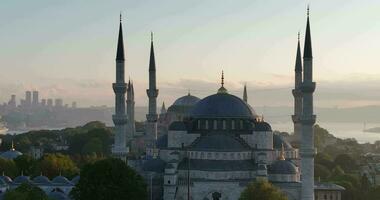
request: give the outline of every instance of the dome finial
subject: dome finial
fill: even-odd
[[[11,146],[11,150],[14,151],[15,151],[14,144],[14,142],[12,138]]]
[[[307,17],[309,17],[310,9],[310,5],[308,3],[307,10]]]
[[[221,82],[221,86],[218,91],[218,93],[227,93],[227,89],[224,88],[224,71],[222,70]]]
[[[224,71],[222,70],[221,84],[222,87],[224,87]]]

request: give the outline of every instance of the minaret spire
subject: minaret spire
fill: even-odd
[[[221,83],[221,87],[219,88],[217,93],[228,93],[226,88],[224,86],[224,72],[222,69]]]
[[[149,67],[149,71],[154,71],[156,70],[155,57],[154,51],[153,36],[153,32],[151,32],[151,40],[150,55],[150,60]]]
[[[302,58],[301,54],[300,41],[300,34],[298,31],[298,38],[297,51],[296,56],[295,71],[298,72],[302,72]]]
[[[310,58],[314,57],[312,55],[312,48],[311,35],[310,30],[309,13],[309,7],[308,5],[307,12],[307,21],[305,37],[304,50],[304,58]]]
[[[118,42],[117,49],[116,60],[120,61],[124,61],[125,60],[124,53],[124,47],[123,38],[122,21],[122,17],[120,12],[120,22],[119,29]]]

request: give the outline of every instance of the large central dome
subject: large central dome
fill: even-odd
[[[230,94],[222,92],[218,92],[217,94],[211,95],[199,101],[195,106],[191,114],[191,117],[196,118],[244,118],[253,119],[257,116],[253,109],[246,103],[240,98]]]

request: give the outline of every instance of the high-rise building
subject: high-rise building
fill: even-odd
[[[49,107],[53,107],[53,99],[49,98],[48,100],[47,98],[47,106]]]
[[[9,100],[8,105],[9,107],[14,108],[17,106],[16,103],[16,95],[11,95],[11,99]]]
[[[72,103],[72,108],[77,108],[77,102],[75,101],[73,102]]]
[[[39,104],[39,92],[37,91],[33,91],[33,96],[32,105],[34,106],[38,106]]]
[[[29,107],[30,105],[31,107],[32,101],[32,96],[31,91],[26,91],[25,94],[25,106]]]
[[[47,102],[46,103],[46,99],[41,99],[41,106],[46,106]]]
[[[53,106],[58,107],[63,107],[63,100],[59,98],[55,99],[55,105]]]

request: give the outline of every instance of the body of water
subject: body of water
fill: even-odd
[[[380,133],[377,133],[363,132],[364,128],[365,129],[376,127],[380,127],[380,123],[365,123],[367,124],[362,123],[330,122],[318,122],[317,124],[324,128],[328,130],[330,134],[334,135],[336,137],[343,139],[350,138],[354,138],[360,143],[373,143],[378,140],[380,140]],[[275,130],[287,132],[293,132],[293,123],[289,122],[290,123],[271,123],[272,129]]]

